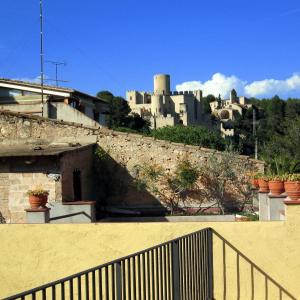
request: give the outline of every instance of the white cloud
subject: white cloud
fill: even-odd
[[[202,89],[204,96],[210,94],[216,95],[217,97],[220,93],[223,98],[229,96],[229,92],[233,88],[237,90],[238,94],[247,96],[252,97],[271,97],[276,94],[282,97],[296,96],[300,96],[300,74],[295,74],[288,78],[282,80],[270,79],[266,79],[249,83],[233,75],[231,76],[227,76],[220,73],[215,73],[210,80],[204,82],[198,81],[192,81],[184,82],[180,84],[176,85],[176,90],[181,91],[193,90]]]
[[[246,95],[255,97],[256,96],[272,96],[276,94],[280,96],[288,96],[299,93],[300,95],[300,78],[299,74],[295,74],[290,77],[284,80],[267,79],[259,81],[255,81],[245,86],[245,93]]]
[[[246,83],[240,79],[235,76],[231,76],[227,77],[226,75],[219,73],[215,73],[210,80],[202,83],[201,81],[195,81],[185,82],[181,84],[176,85],[176,90],[180,91],[195,90],[199,89],[203,91],[204,95],[205,96],[209,94],[214,94],[212,95],[218,96],[220,93],[222,97],[227,97],[230,91],[234,88],[236,89],[238,93],[242,92],[243,88]]]

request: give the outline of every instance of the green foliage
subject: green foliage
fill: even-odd
[[[107,91],[101,91],[97,93],[97,97],[98,97],[108,102],[109,109],[109,113],[107,117],[107,124],[109,128],[117,129],[118,128],[128,128],[134,131],[149,133],[150,123],[146,120],[145,120],[137,114],[135,113],[130,114],[131,110],[127,101],[123,98],[114,96],[111,92]],[[124,131],[123,129],[119,131]]]
[[[150,135],[158,139],[167,140],[173,142],[182,143],[190,145],[194,145],[220,150],[225,150],[225,142],[221,135],[215,131],[211,131],[204,127],[198,126],[190,126],[186,127],[178,125],[176,126],[168,126],[151,131]]]
[[[202,101],[203,105],[203,109],[204,113],[209,114],[211,114],[212,111],[211,110],[210,103],[216,101],[216,100],[215,96],[210,94],[205,97],[203,97]]]
[[[111,92],[107,91],[103,90],[105,91],[101,91],[96,94],[97,97],[103,99],[101,100],[106,100],[107,102],[111,101],[114,97],[114,96]]]
[[[27,195],[30,196],[38,196],[36,197],[43,196],[47,196],[49,195],[49,191],[47,190],[45,190],[41,188],[37,188],[37,189],[27,191]]]
[[[180,160],[177,164],[175,173],[176,177],[177,185],[184,189],[192,188],[193,186],[196,182],[199,176],[199,170],[195,165],[194,167],[188,159],[182,159],[184,160]]]
[[[258,99],[252,98],[250,100],[254,108],[245,111],[242,116],[237,118],[234,122],[235,131],[237,135],[233,140],[235,149],[240,149],[242,154],[250,155],[254,154],[255,137],[253,135],[253,109],[255,110],[257,122],[256,129],[256,135],[258,142],[258,149],[259,159],[265,160],[268,166],[268,173],[280,175],[284,173],[296,173],[300,172],[299,164],[300,158],[300,99],[289,99],[285,101],[276,96],[270,99]]]
[[[285,174],[284,176],[283,174],[283,179],[286,181],[300,181],[300,174]]]
[[[200,171],[201,181],[205,188],[203,192],[206,198],[216,202],[223,215],[227,210],[231,211],[234,209],[239,210],[243,210],[245,205],[252,196],[251,187],[249,183],[249,178],[246,172],[248,168],[247,162],[242,160],[238,157],[238,153],[226,151],[219,155],[213,154],[209,156],[206,163],[202,165]]]

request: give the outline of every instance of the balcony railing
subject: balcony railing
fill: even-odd
[[[186,235],[136,253],[47,284],[7,298],[5,300],[20,299],[78,299],[133,300],[131,299],[146,300],[214,300],[214,281],[218,286],[218,294],[223,299],[232,299],[229,288],[234,289],[235,299],[241,299],[242,289],[245,285],[241,278],[246,276],[241,269],[242,259],[247,265],[246,272],[249,272],[246,282],[250,287],[247,295],[249,299],[270,299],[268,290],[270,283],[277,291],[278,299],[287,299],[297,300],[291,294],[219,234],[209,227],[191,234]],[[258,273],[265,288],[260,290],[260,295],[255,289],[256,285],[254,272]],[[213,265],[213,248],[218,244],[220,256]],[[226,258],[229,251],[237,258],[227,262]],[[235,272],[235,279],[229,283],[229,273]],[[214,269],[218,273],[217,280],[214,276]]]

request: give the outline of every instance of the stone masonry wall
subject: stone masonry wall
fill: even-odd
[[[55,139],[67,137],[80,138],[88,136],[97,136],[98,145],[109,154],[113,160],[126,169],[129,174],[134,177],[135,166],[146,163],[157,164],[161,165],[166,171],[170,171],[175,168],[178,157],[187,155],[191,161],[198,162],[205,159],[212,153],[216,151],[196,146],[192,146],[164,141],[140,135],[117,132],[103,128],[85,127],[77,124],[46,119],[35,116],[30,116],[4,111],[0,111],[0,144],[9,142],[10,138],[19,141],[28,142],[32,139]],[[252,166],[261,171],[263,170],[264,166],[263,162],[251,159],[246,156],[239,156],[240,160],[245,160]],[[220,156],[223,152],[217,152]]]

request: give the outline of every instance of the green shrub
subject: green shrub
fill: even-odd
[[[183,143],[189,145],[194,145],[220,150],[225,150],[225,141],[218,132],[212,131],[204,127],[198,126],[189,126],[185,127],[185,126],[178,125],[176,126],[168,126],[157,129],[150,132],[150,136],[152,136],[158,139],[164,140],[168,140],[172,142]]]

